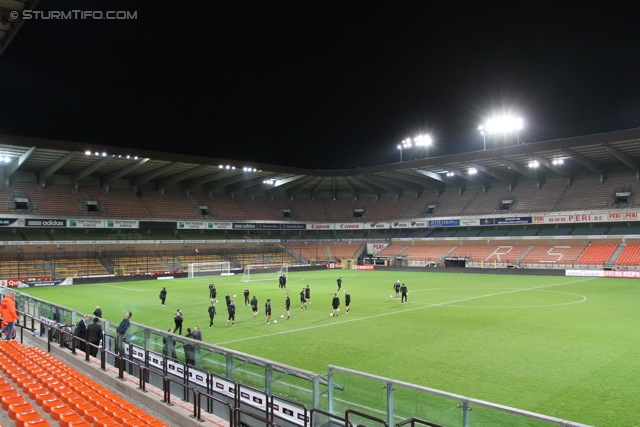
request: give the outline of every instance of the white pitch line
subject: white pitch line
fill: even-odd
[[[519,289],[485,295],[476,296],[452,301],[434,304],[388,313],[384,313],[367,317],[358,318],[320,325],[313,326],[286,331],[260,335],[261,336],[249,337],[235,340],[213,343],[216,345],[221,345],[234,343],[257,339],[266,338],[274,336],[305,331],[320,328],[338,325],[344,323],[366,320],[392,315],[401,314],[405,313],[409,311],[420,310],[427,308],[449,305],[471,300],[520,292],[528,291],[580,282],[593,280],[595,278],[587,278],[585,279],[577,280],[566,282],[527,288]]]

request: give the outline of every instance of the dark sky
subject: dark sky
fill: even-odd
[[[436,139],[429,156],[482,149],[482,138],[476,127],[493,113],[510,112],[525,119],[524,141],[530,142],[640,127],[640,41],[637,9],[620,2],[511,1],[507,2],[353,1],[282,2],[200,1],[185,2],[42,0],[37,10],[137,10],[137,20],[29,20],[0,58],[0,133],[32,136],[319,169],[352,168],[400,161],[396,144],[405,137],[427,132]],[[405,160],[419,154],[405,151]]]

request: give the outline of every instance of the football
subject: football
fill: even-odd
[[[233,297],[236,298],[237,296],[236,297],[235,293]]]
[[[284,315],[279,316],[282,318],[284,318]]]
[[[343,290],[344,293],[346,293],[346,290]]]
[[[276,321],[275,319],[273,323],[276,324],[277,323],[277,319]]]
[[[330,316],[333,317],[333,313],[330,313]]]
[[[393,298],[393,295],[390,295],[390,298]]]

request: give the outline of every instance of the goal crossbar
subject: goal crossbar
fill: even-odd
[[[244,269],[242,279],[241,281],[246,283],[250,282],[268,280],[277,280],[283,275],[288,276],[288,263],[278,263],[276,264],[257,264],[247,265]]]
[[[188,264],[188,278],[205,277],[209,276],[222,275],[231,275],[230,270],[230,261],[219,261],[217,262],[208,262],[192,263]]]

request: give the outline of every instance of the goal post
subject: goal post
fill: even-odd
[[[208,262],[192,263],[188,264],[188,278],[192,278],[212,276],[221,275],[233,275],[230,271],[230,261],[220,261],[218,262]]]
[[[282,274],[288,276],[288,263],[278,263],[276,264],[261,264],[247,265],[244,269],[242,279],[241,281],[246,283],[250,282],[270,280],[278,280]]]

